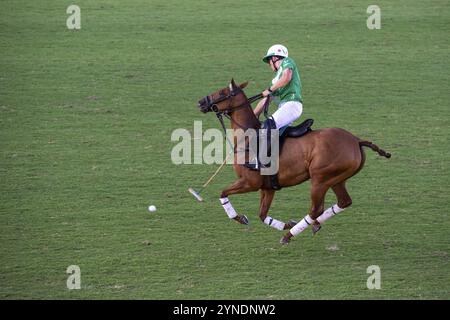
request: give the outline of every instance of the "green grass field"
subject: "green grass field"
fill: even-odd
[[[57,1],[2,0],[0,6],[0,299],[450,299],[450,176],[449,108],[450,40],[450,6],[447,0],[417,1],[335,1],[331,0],[283,1],[283,5],[274,5],[272,1],[71,0]],[[251,218],[249,229],[229,220],[218,202],[220,191],[236,178],[228,165],[203,193],[206,202],[198,204],[186,189],[200,187],[218,165],[174,165],[171,161],[171,133],[178,128],[192,129],[195,120],[203,122],[203,129],[220,127],[213,114],[201,114],[196,107],[199,98],[227,85],[228,80],[251,81],[246,90],[248,96],[261,92],[272,78],[271,70],[259,60],[273,43],[284,43],[301,70],[304,100],[304,118],[315,118],[314,128],[342,127],[362,138],[371,140],[394,155],[389,161],[368,150],[365,169],[347,183],[354,206],[330,221],[314,239],[308,229],[287,246],[278,245],[282,234],[258,221],[259,193],[229,197],[237,210]],[[309,210],[309,183],[277,192],[270,215],[283,220],[303,217]],[[67,8],[72,3],[81,7],[81,31],[66,29]],[[368,265],[381,266],[381,290],[369,290],[366,286]],[[78,265],[81,269],[81,290],[67,290],[67,266]],[[370,3],[381,7],[381,30],[369,30],[366,25]],[[326,205],[334,204],[334,194],[328,193]],[[146,208],[152,203],[159,209],[151,214]]]

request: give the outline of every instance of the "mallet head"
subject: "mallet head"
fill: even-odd
[[[189,188],[188,190],[199,202],[203,202],[203,198],[199,195],[199,193],[194,190],[195,189]]]

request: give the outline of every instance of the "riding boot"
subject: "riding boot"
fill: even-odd
[[[248,163],[244,165],[246,167],[250,169],[259,171],[262,168],[267,168],[271,163],[262,163],[259,156],[260,152],[264,152],[267,157],[271,157],[271,130],[276,128],[276,124],[272,117],[270,117],[262,123],[261,129],[265,129],[266,149],[261,151],[262,146],[258,142],[258,151],[254,159],[253,159]],[[258,141],[260,141],[259,136],[263,132],[260,130],[258,130]]]
[[[262,151],[264,155],[264,151],[265,151],[265,155],[270,158],[271,156],[271,138],[272,130],[276,128],[276,124],[272,117],[270,117],[265,121],[263,122],[262,129],[266,130],[266,147],[267,149]],[[268,163],[262,163],[258,156],[258,163],[259,163],[261,167],[266,167],[270,166],[270,162]],[[261,147],[259,151],[260,153],[261,151]]]

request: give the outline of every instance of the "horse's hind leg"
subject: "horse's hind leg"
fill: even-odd
[[[267,215],[275,194],[275,190],[273,190],[261,189],[260,207],[260,211],[259,216],[262,222],[278,230],[284,230],[289,229],[294,226],[289,223],[287,224],[283,222],[273,218]]]
[[[316,219],[322,214],[324,207],[324,202],[326,193],[329,188],[326,184],[322,183],[315,183],[313,182],[311,190],[311,206],[309,215],[307,215],[299,222],[293,227],[289,231],[280,241],[280,243],[285,244],[289,243],[290,239],[294,236],[298,235],[303,231],[309,226],[314,224]]]
[[[220,199],[222,206],[230,219],[232,219],[242,224],[248,225],[249,222],[247,216],[237,214],[230,201],[228,198],[229,195],[234,194],[244,193],[258,190],[258,187],[255,187],[248,184],[245,179],[241,178],[224,190],[222,191]]]
[[[313,234],[317,233],[321,228],[321,224],[327,220],[341,212],[352,204],[352,200],[346,189],[345,184],[345,180],[331,187],[336,195],[337,199],[337,203],[332,206],[324,211],[316,220],[312,227]]]
[[[352,204],[352,200],[346,189],[345,185],[345,181],[342,182],[332,187],[332,189],[336,195],[338,203],[337,204],[340,208],[344,209],[348,207]]]

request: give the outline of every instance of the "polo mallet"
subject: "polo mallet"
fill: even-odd
[[[227,161],[231,153],[231,151],[227,156],[223,162],[211,177],[205,182],[201,188],[197,191],[192,188],[188,188],[188,190],[199,202],[203,202],[203,198],[200,195],[200,194],[220,171]]]

